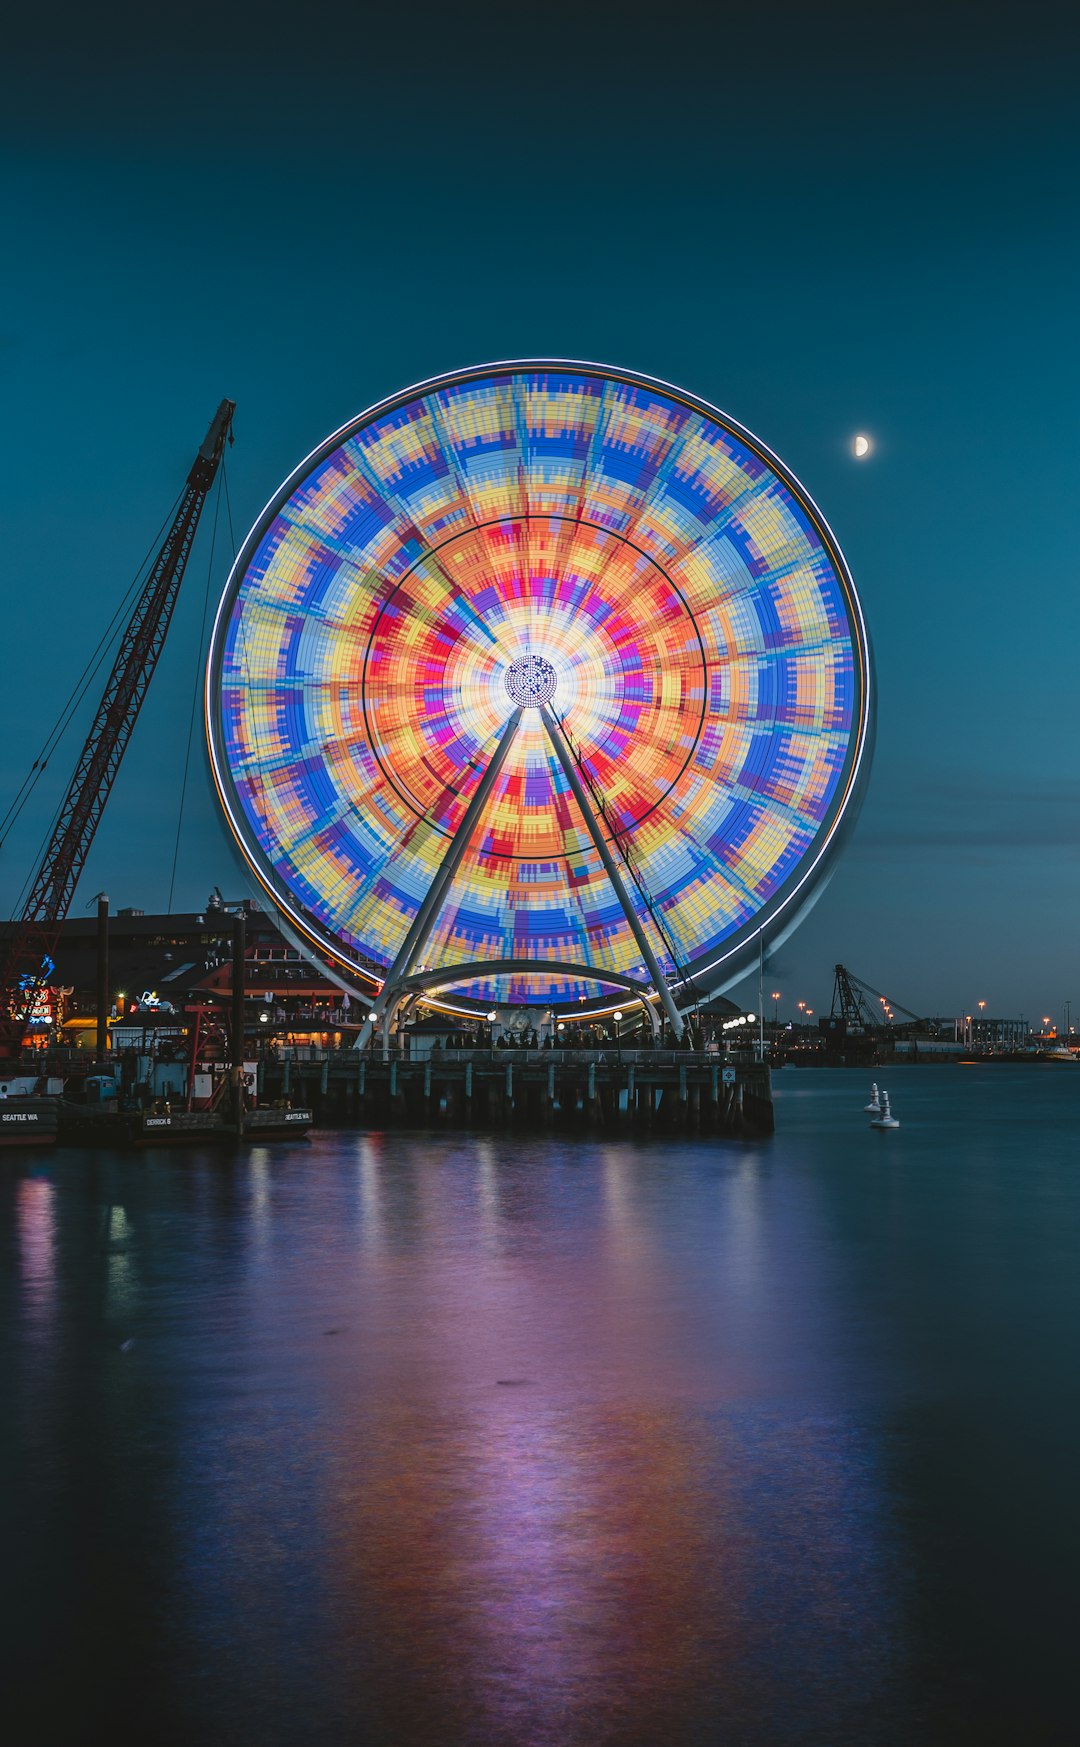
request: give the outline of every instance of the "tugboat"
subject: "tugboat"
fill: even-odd
[[[58,1126],[58,1099],[38,1092],[39,1081],[36,1076],[20,1075],[0,1080],[0,1148],[27,1147],[50,1147],[56,1143]]]

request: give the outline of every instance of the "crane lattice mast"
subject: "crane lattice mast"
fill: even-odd
[[[180,503],[125,630],[96,713],[29,894],[11,937],[0,979],[0,993],[6,1010],[0,1013],[0,1056],[19,1055],[28,1012],[51,969],[51,957],[162,649],[206,496],[216,476],[236,404],[227,398],[221,402],[187,478]]]
[[[872,1007],[865,997],[873,996],[889,1016],[899,1012],[905,1021],[918,1024],[923,1021],[898,1003],[890,1000],[848,970],[841,963],[835,969],[831,1017],[845,1022],[849,1034],[857,1034],[860,1030],[871,1031],[882,1026],[886,1019]]]

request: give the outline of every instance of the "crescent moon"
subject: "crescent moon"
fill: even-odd
[[[859,434],[855,436],[853,443],[853,451],[855,456],[861,459],[866,457],[870,453],[872,445],[869,437],[864,434]]]

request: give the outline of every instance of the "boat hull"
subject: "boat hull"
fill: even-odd
[[[178,1144],[216,1144],[235,1140],[235,1134],[216,1114],[206,1113],[98,1110],[74,1104],[64,1104],[60,1114],[60,1139],[66,1145],[132,1148]]]
[[[260,1109],[244,1113],[242,1136],[233,1123],[215,1112],[170,1112],[99,1110],[71,1103],[61,1107],[59,1138],[66,1145],[138,1148],[186,1144],[232,1144],[304,1137],[314,1122],[311,1109]]]
[[[58,1099],[43,1096],[25,1095],[0,1098],[0,1148],[51,1147],[56,1143],[58,1132]]]
[[[310,1108],[282,1109],[267,1107],[246,1112],[243,1121],[244,1139],[251,1141],[260,1141],[274,1139],[296,1139],[305,1136],[313,1124],[314,1114]]]

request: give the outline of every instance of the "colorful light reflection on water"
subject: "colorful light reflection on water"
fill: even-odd
[[[1064,1599],[1077,1417],[1049,1388],[1067,1374],[1080,1314],[1069,1256],[1080,1225],[1080,1196],[1052,1148],[1034,1160],[1028,1122],[1011,1124],[997,1088],[918,1069],[906,1076],[903,1130],[884,1139],[866,1130],[850,1076],[785,1075],[781,1132],[770,1145],[678,1148],[508,1139],[334,1136],[229,1162],[197,1155],[122,1161],[66,1155],[7,1182],[10,1297],[4,1319],[4,1541],[17,1604],[3,1624],[13,1663],[46,1724],[88,1741],[100,1725],[165,1741],[565,1744],[1050,1741],[1064,1702]],[[1050,1136],[1066,1137],[1070,1088],[1053,1076],[1038,1083]],[[1027,1501],[1014,1531],[1002,1487]],[[1022,1434],[1042,1405],[1039,1450]]]

